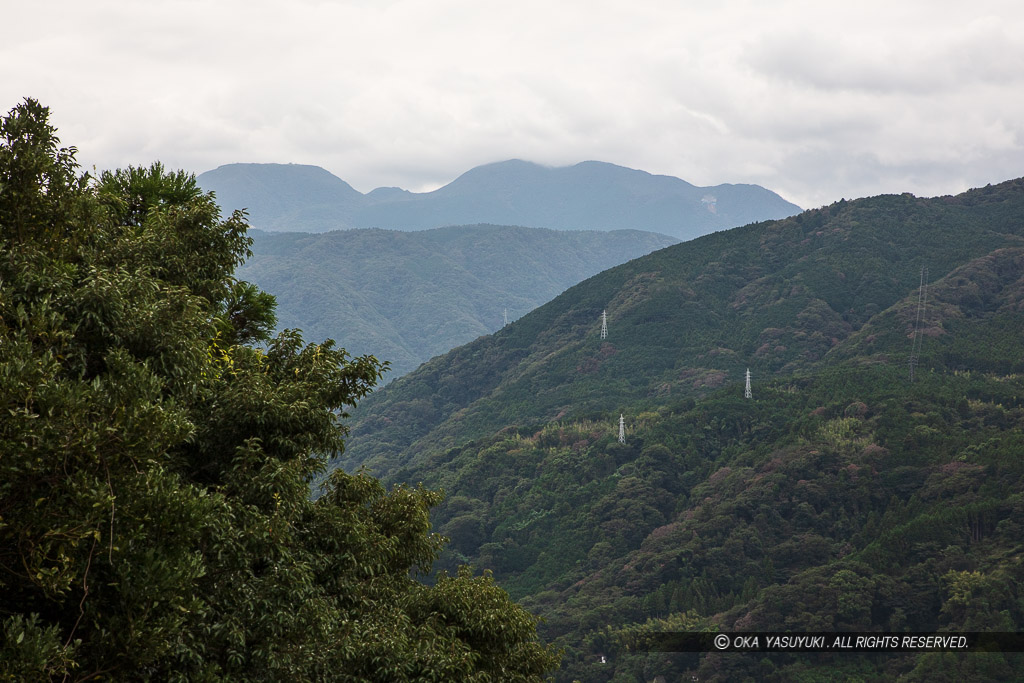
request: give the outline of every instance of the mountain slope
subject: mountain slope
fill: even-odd
[[[1024,379],[1024,179],[949,197],[884,196],[838,204],[782,221],[753,225],[668,248],[599,274],[489,337],[455,349],[371,396],[356,412],[344,465],[368,464],[392,481],[420,482],[447,493],[433,523],[452,540],[442,564],[447,569],[465,561],[494,572],[497,581],[547,622],[541,629],[568,649],[557,680],[666,679],[735,680],[1007,680],[1024,665],[1019,654],[757,655],[718,653],[663,655],[634,649],[646,632],[720,630],[924,632],[1018,631],[1024,628],[1024,528]],[[753,372],[753,399],[742,398],[744,369]],[[599,339],[601,309],[609,310],[609,336]],[[625,444],[616,440],[619,413],[626,417]],[[912,382],[907,361],[915,348],[919,362]]]
[[[320,232],[355,227],[347,217],[365,202],[364,196],[345,182],[320,167],[295,164],[264,164],[242,163],[227,165],[201,174],[196,180],[205,191],[214,191],[219,204],[225,212],[243,208],[247,209],[252,223],[255,227],[273,230]]]
[[[364,196],[322,169],[308,166],[273,164],[230,164],[199,175],[198,180],[204,189],[215,192],[223,209],[248,208],[252,225],[261,229],[316,232],[349,227],[419,230],[452,225],[483,223],[575,230],[638,229],[663,233],[684,239],[754,221],[784,217],[800,210],[769,190],[753,185],[724,185],[700,188],[674,177],[660,176],[601,162],[590,161],[564,168],[549,168],[517,159],[473,168],[449,184],[433,192],[413,193],[395,188],[378,188]]]
[[[750,225],[671,247],[595,276],[507,328],[447,355],[369,398],[358,413],[347,456],[352,463],[404,460],[427,448],[456,445],[458,440],[484,435],[510,424],[557,419],[560,415],[612,410],[626,400],[697,397],[729,381],[736,382],[748,366],[758,378],[794,372],[824,357],[842,341],[919,285],[921,267],[928,264],[933,280],[967,261],[996,249],[1021,244],[1019,181],[953,198],[921,199],[906,195],[842,202],[779,222]],[[419,423],[398,416],[410,400],[429,418]],[[598,339],[601,310],[609,312],[609,339]],[[987,192],[1002,200],[971,205]],[[910,345],[893,351],[909,355]],[[487,360],[470,364],[469,357]]]
[[[674,239],[659,234],[630,231],[599,232],[561,231],[503,226],[477,225],[412,232],[376,230],[337,231],[324,234],[254,232],[253,257],[239,269],[239,276],[277,295],[280,327],[301,328],[308,340],[334,339],[352,354],[371,353],[392,363],[392,377],[406,373],[432,357],[501,327],[505,310],[513,321],[577,282],[604,269],[674,243]]]

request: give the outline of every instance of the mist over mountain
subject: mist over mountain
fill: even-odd
[[[894,653],[882,655],[699,653],[667,655],[634,647],[658,633],[713,631],[941,632],[1021,630],[1024,534],[1024,248],[1024,184],[1024,178],[947,197],[882,196],[838,203],[779,221],[749,225],[678,244],[602,272],[499,331],[440,356],[367,398],[355,411],[342,467],[368,466],[391,482],[421,483],[447,492],[433,522],[452,541],[440,564],[449,571],[462,562],[493,571],[498,583],[544,620],[540,632],[567,649],[557,681],[665,680],[1010,680],[1024,663],[1019,654]],[[743,396],[746,369],[752,374],[752,397]],[[608,316],[607,339],[599,333],[604,310]]]
[[[364,195],[320,167],[292,164],[228,164],[202,174],[197,178],[203,189],[214,192],[224,211],[247,207],[252,226],[265,230],[318,232],[351,228],[380,228],[402,230],[420,230],[445,226],[483,223],[569,230],[602,230],[633,229],[664,233],[682,240],[755,221],[780,218],[799,212],[800,208],[758,185],[728,184],[700,188],[678,178],[650,173],[592,160],[567,167],[551,168],[517,159],[475,167],[434,192],[415,193],[396,188],[378,188]]]
[[[251,231],[253,256],[239,270],[239,276],[276,295],[280,328],[301,328],[306,339],[318,342],[330,337],[352,354],[372,354],[391,363],[388,380],[406,373],[428,359],[502,327],[506,315],[513,321],[581,280],[603,270],[677,242],[673,237],[638,231],[567,231],[474,224],[411,232],[375,229],[336,231],[321,234]]]

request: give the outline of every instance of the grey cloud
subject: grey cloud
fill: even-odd
[[[865,0],[855,6],[787,1],[766,4],[737,0],[690,8],[689,3],[605,1],[584,5],[526,0],[494,6],[460,0],[373,2],[300,2],[224,0],[220,3],[130,3],[125,0],[55,1],[14,4],[12,24],[24,28],[0,45],[0,107],[7,109],[28,94],[51,106],[64,140],[79,147],[81,161],[101,168],[156,160],[197,172],[235,161],[294,162],[321,165],[364,192],[385,184],[419,191],[442,185],[474,165],[516,157],[557,166],[595,159],[684,178],[693,183],[748,182],[761,184],[804,206],[877,191],[942,192],[1024,173],[1020,158],[1024,128],[1024,5],[1007,1]]]
[[[823,91],[849,90],[907,95],[918,95],[959,88],[971,83],[997,83],[1004,85],[1024,82],[1024,41],[1010,36],[996,22],[988,21],[966,28],[963,34],[944,40],[927,40],[913,34],[913,27],[908,26],[905,41],[897,31],[887,41],[878,38],[803,29],[763,38],[745,50],[743,60],[751,69],[768,77]]]

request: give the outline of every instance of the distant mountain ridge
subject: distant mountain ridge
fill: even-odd
[[[252,226],[273,231],[323,232],[336,229],[369,228],[420,230],[446,226],[483,223],[568,230],[604,230],[631,229],[658,232],[685,240],[712,232],[753,222],[786,217],[799,212],[800,208],[758,185],[726,184],[702,188],[671,176],[658,175],[597,161],[586,161],[573,166],[552,168],[521,160],[511,160],[474,167],[437,191],[416,194],[399,188],[378,188],[364,195],[321,167],[295,164],[228,164],[202,174],[197,179],[204,190],[214,191],[224,211],[247,208]]]

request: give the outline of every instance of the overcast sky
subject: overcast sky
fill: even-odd
[[[82,166],[104,169],[156,161],[198,173],[232,162],[290,162],[320,165],[364,192],[383,185],[423,191],[441,186],[475,165],[513,158],[560,166],[595,159],[709,185],[728,182],[758,183],[807,208],[846,198],[907,191],[926,196],[951,193],[1024,175],[1024,4],[1018,0],[757,1],[535,0],[201,0],[187,1],[19,0],[4,8],[0,60],[0,107],[5,112],[28,95],[49,106],[64,144],[77,146]]]

